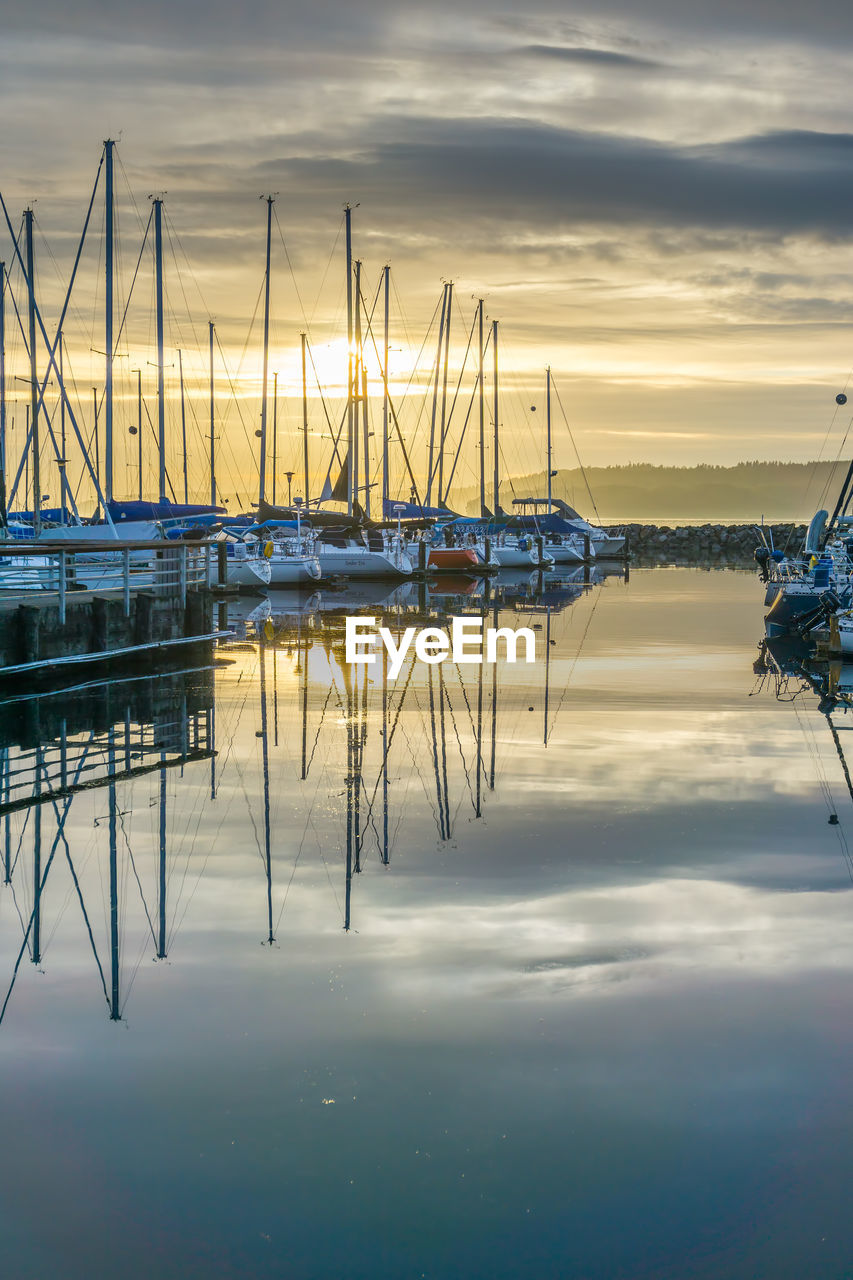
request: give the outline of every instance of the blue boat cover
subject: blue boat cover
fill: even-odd
[[[172,519],[178,520],[209,515],[227,514],[227,508],[205,504],[185,504],[152,502],[135,500],[121,502],[113,501],[107,504],[110,515],[114,523],[126,520],[142,521]]]

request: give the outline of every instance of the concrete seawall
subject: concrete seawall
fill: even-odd
[[[761,539],[756,524],[734,524],[708,523],[701,525],[666,526],[633,524],[618,526],[626,532],[632,560],[637,564],[680,563],[709,563],[748,565],[754,565],[753,554]],[[780,548],[788,547],[793,550],[801,545],[806,533],[806,524],[781,523],[765,527],[772,530],[774,545]]]

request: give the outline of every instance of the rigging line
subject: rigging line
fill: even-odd
[[[144,223],[131,187],[127,173],[117,146],[114,146],[113,154],[118,163],[121,175],[124,180],[125,186],[135,213],[137,218],[139,229],[142,229]]]
[[[121,829],[125,842],[132,870],[139,890],[140,898],[153,940],[156,947],[157,939],[152,920],[150,915],[142,886],[136,866],[135,859],[130,843],[124,820],[124,814],[119,812],[118,816]]]
[[[333,243],[319,287],[312,314],[310,323],[313,324],[319,304],[322,291],[338,246],[345,221],[345,214],[342,214],[335,239]]]
[[[553,734],[554,728],[565,698],[573,678],[575,669],[584,645],[600,599],[600,593],[596,592],[589,616],[567,677],[556,709],[549,728],[549,737]]]
[[[103,968],[98,954],[93,931],[83,897],[77,874],[71,857],[70,848],[63,831],[62,835],[65,854],[83,916],[92,950],[100,977],[106,1001],[109,1008],[109,998]]]
[[[334,428],[331,421],[322,387],[320,383],[319,376],[314,360],[311,343],[306,340],[306,347],[311,364],[324,413],[330,432],[334,433]],[[343,426],[343,418],[341,425],[338,429],[338,436],[333,438],[333,447],[335,455],[338,458],[340,465],[343,465],[338,452],[337,445]]]
[[[807,747],[814,763],[820,789],[821,789],[828,812],[837,816],[830,785],[823,766],[818,743],[806,711],[801,714],[801,705],[795,703],[795,713],[806,740]],[[851,868],[849,850],[844,836],[839,826],[837,832],[842,853],[851,881],[853,881],[853,868]]]
[[[208,306],[179,234],[164,204],[163,210],[176,269],[178,265],[177,256],[174,251],[173,236],[177,244],[193,284],[199,297],[202,309],[209,317],[213,314]],[[191,313],[179,270],[178,277],[181,284],[181,290],[187,309],[187,315],[192,325]]]
[[[459,440],[457,446],[453,452],[453,462],[448,482],[445,488],[445,496],[444,500],[446,505],[452,483],[462,452],[462,446],[470,419],[479,386],[479,374],[474,385]]]
[[[285,240],[274,204],[271,209],[290,273],[303,321],[307,332],[309,328],[307,316]]]
[[[462,762],[469,794],[471,798],[472,807],[476,809],[475,799],[470,775],[470,771],[466,761],[459,731],[456,722],[455,714],[450,698],[449,691],[445,684],[444,691],[451,720],[459,750],[460,758]],[[459,807],[457,805],[456,815],[458,815],[461,799]]]
[[[323,726],[323,722],[328,703],[335,688],[334,678],[332,684],[329,689],[320,716],[320,721],[318,725],[311,753],[306,764],[306,776],[309,774],[319,740],[320,733]]]
[[[388,760],[391,745],[395,734],[414,669],[414,662],[409,667],[408,675],[397,705],[396,712],[384,749],[383,756],[372,794],[369,800],[369,813],[371,813],[381,779],[381,774]]]
[[[255,456],[255,451],[252,447],[248,428],[243,417],[242,411],[231,374],[226,361],[219,337],[218,331],[214,329],[214,337],[216,344],[228,382],[229,387],[231,391],[232,401],[235,407],[246,437],[246,441],[249,445],[251,455],[254,461],[259,475],[260,473],[260,466],[259,461]],[[234,465],[240,470],[228,435],[223,431],[220,436],[228,441]],[[259,304],[261,294],[259,291],[258,300]],[[254,325],[255,318],[253,315],[252,326]],[[246,354],[244,348],[243,356]],[[243,357],[241,356],[241,365]]]
[[[153,215],[153,206],[146,226],[138,258],[127,297],[125,307],[113,347],[117,347],[123,333],[134,288],[146,245]]]
[[[59,845],[59,834],[57,834],[52,846],[43,875],[38,887],[37,898],[32,910],[24,939],[16,961],[8,990],[0,1012],[0,1024],[2,1024],[15,983],[23,955],[28,946],[29,939],[34,923],[36,912],[39,908],[41,896],[57,849]],[[64,826],[64,816],[61,824]]]
[[[597,521],[601,524],[601,518],[597,508],[587,476],[586,470],[581,460],[577,445],[560,397],[553,374],[551,378],[551,386],[555,393],[577,460]]]

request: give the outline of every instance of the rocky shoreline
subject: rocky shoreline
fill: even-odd
[[[754,564],[754,551],[760,541],[756,524],[730,524],[708,523],[696,526],[675,526],[636,524],[618,526],[626,533],[628,551],[633,562],[640,564],[681,563],[719,563]],[[781,523],[770,526],[776,547],[799,546],[806,534],[806,524]],[[614,533],[618,527],[612,526]]]

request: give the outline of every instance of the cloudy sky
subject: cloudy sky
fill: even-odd
[[[416,5],[207,1],[61,5],[1,0],[0,88],[3,116],[0,185],[14,219],[31,198],[45,239],[67,276],[103,138],[120,137],[123,248],[131,275],[140,237],[129,193],[146,220],[148,194],[165,190],[171,227],[187,257],[185,309],[203,336],[212,313],[234,370],[240,361],[263,273],[263,193],[272,190],[296,285],[276,240],[274,355],[287,395],[300,330],[308,323],[317,352],[339,334],[342,319],[341,208],[353,203],[355,243],[371,296],[386,260],[392,264],[400,361],[421,343],[445,278],[453,279],[462,308],[456,330],[461,352],[477,295],[503,327],[508,470],[533,470],[542,415],[529,417],[549,361],[586,462],[679,462],[816,457],[830,428],[829,452],[837,450],[847,423],[832,414],[851,367],[853,303],[853,107],[850,102],[853,14],[840,0],[809,5],[727,0],[599,0],[573,5],[536,0],[520,14],[501,0]],[[557,433],[558,466],[574,462],[563,426]],[[248,377],[258,366],[255,339],[240,369]]]

